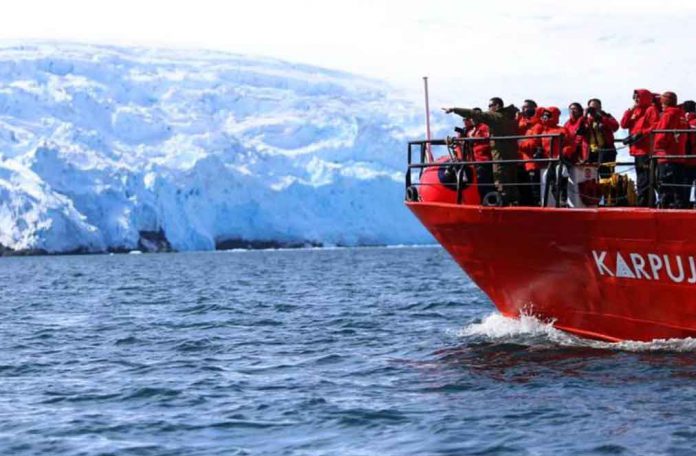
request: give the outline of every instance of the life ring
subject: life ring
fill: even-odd
[[[416,202],[419,201],[419,195],[418,190],[416,186],[412,185],[413,186],[409,186],[406,190],[406,201],[412,202]]]
[[[494,191],[487,193],[484,197],[482,201],[482,205],[488,207],[502,207],[504,202],[503,196],[498,191]]]

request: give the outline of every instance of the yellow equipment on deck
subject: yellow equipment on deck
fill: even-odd
[[[599,179],[600,191],[604,199],[605,206],[635,206],[637,201],[637,195],[634,182],[627,176],[619,174],[613,174],[610,178]]]

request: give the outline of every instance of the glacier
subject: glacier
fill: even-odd
[[[0,247],[14,251],[60,253],[159,249],[146,237],[158,234],[172,250],[210,250],[236,240],[302,245],[430,244],[433,240],[402,204],[406,141],[423,135],[422,109],[395,95],[387,83],[347,73],[271,59],[216,52],[133,48],[65,43],[24,43],[0,45]]]

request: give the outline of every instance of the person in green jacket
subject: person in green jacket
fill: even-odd
[[[497,96],[490,99],[488,112],[484,112],[463,108],[443,108],[445,113],[454,113],[460,116],[469,118],[475,121],[487,124],[490,130],[491,136],[514,136],[519,135],[516,115],[519,111],[514,105],[504,106],[503,100]],[[508,204],[519,205],[519,190],[515,184],[518,164],[511,164],[503,165],[499,164],[494,166],[493,174],[496,186],[503,195]],[[507,140],[503,141],[492,141],[492,160],[519,160],[518,149],[518,144],[516,140]]]

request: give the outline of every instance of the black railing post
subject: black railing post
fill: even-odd
[[[467,165],[463,165],[458,168],[456,176],[457,176],[457,189],[456,187],[457,193],[457,205],[460,205],[462,203],[463,181],[463,177],[465,170],[465,166]]]
[[[405,187],[407,191],[410,186],[411,186],[412,182],[412,178],[411,174],[412,170],[411,166],[412,162],[412,144],[408,142],[408,150],[407,154],[408,160],[408,164],[406,172],[405,181]]]
[[[547,206],[549,194],[550,190],[549,179],[552,169],[552,163],[549,163],[546,169],[546,181],[543,187],[543,193],[541,197],[542,199],[541,203],[541,207],[545,207]],[[539,185],[541,185],[541,181],[544,174],[540,174],[539,181],[540,179]]]
[[[561,168],[561,146],[559,143],[558,155],[556,158],[554,173],[554,187],[555,207],[558,208],[560,207],[561,186],[561,177],[560,175],[562,171]],[[554,146],[554,141],[560,137],[555,136],[551,138],[551,152],[555,151]]]
[[[420,162],[421,164],[425,164],[426,150],[426,143],[422,142],[420,146]],[[419,174],[419,181],[422,176],[424,169],[425,168],[421,168]]]
[[[653,155],[653,132],[650,132],[648,137],[649,143],[649,185],[648,206],[651,208],[655,206],[655,193],[656,189],[655,168],[655,161]]]

